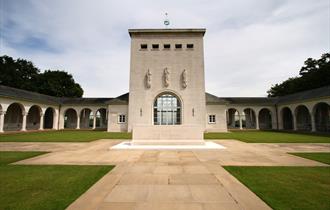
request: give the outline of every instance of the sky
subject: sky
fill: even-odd
[[[104,0],[0,0],[0,55],[8,55],[14,58],[21,58],[29,60],[42,70],[57,69],[68,71],[81,86],[84,90],[84,97],[114,97],[128,92],[129,80],[130,46],[129,28],[164,28],[163,22],[165,12],[169,13],[170,28],[207,28],[204,40],[205,74],[206,91],[220,97],[258,96],[262,97],[267,95],[266,91],[274,84],[278,83],[290,77],[297,76],[304,61],[309,57],[318,58],[324,53],[330,51],[330,0],[230,0],[169,0],[165,1],[151,0],[142,0],[136,1],[122,0],[118,1]]]

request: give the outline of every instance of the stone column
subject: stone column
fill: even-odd
[[[23,112],[22,116],[23,116],[22,126],[21,131],[26,131],[27,116],[29,114],[27,112]]]
[[[77,115],[77,124],[76,129],[80,129],[80,115]]]
[[[243,129],[242,120],[241,114],[237,115],[239,116],[239,129],[243,130],[241,129]]]
[[[43,130],[44,128],[43,129],[44,125],[44,115],[41,111],[40,114],[40,125],[39,130]]]
[[[297,129],[297,120],[295,114],[293,114],[293,130],[296,131]]]
[[[314,117],[313,113],[310,113],[311,119],[311,131],[314,132],[316,131],[315,117]]]
[[[6,111],[5,113],[5,111],[1,111],[0,114],[0,133],[3,132],[4,132],[4,120]]]
[[[96,127],[96,112],[93,116],[93,129],[97,128]]]
[[[258,114],[256,114],[256,129],[259,130],[259,121]]]

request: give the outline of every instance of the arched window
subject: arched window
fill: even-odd
[[[176,125],[181,124],[181,104],[179,99],[174,95],[170,93],[165,93],[160,95],[156,98],[156,99],[154,103],[154,125]]]

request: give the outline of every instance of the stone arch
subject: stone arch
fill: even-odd
[[[235,108],[229,108],[227,112],[226,111],[227,117],[227,127],[230,128],[239,128],[239,113],[240,115],[239,111]]]
[[[17,131],[22,130],[23,118],[23,114],[25,114],[25,110],[23,105],[19,103],[13,103],[9,105],[6,111],[6,112],[4,120],[4,131]]]
[[[154,115],[153,121],[154,125],[175,125],[182,124],[182,102],[178,96],[172,92],[170,92],[166,91],[161,93],[155,97],[153,107],[153,117]]]
[[[283,128],[285,130],[292,130],[293,128],[293,116],[290,108],[289,107],[286,107],[282,108],[281,112]]]
[[[96,128],[106,128],[107,126],[107,119],[105,118],[107,118],[106,114],[107,116],[107,112],[106,108],[101,108],[97,110],[96,113]]]
[[[316,131],[323,132],[330,132],[330,105],[324,102],[319,102],[321,103],[317,103],[313,108],[314,119],[315,123],[315,127]]]
[[[28,130],[38,130],[40,127],[40,119],[42,111],[41,107],[37,105],[34,105],[29,108],[29,109],[27,117],[26,128]]]
[[[45,112],[44,117],[44,129],[53,129],[54,123],[55,110],[52,107],[48,107]]]
[[[68,108],[65,112],[64,117],[64,128],[73,129],[77,128],[77,112],[76,110],[72,108]]]
[[[255,111],[251,108],[245,108],[243,111],[245,118],[243,121],[243,127],[244,127],[248,129],[255,129],[256,127],[256,116]]]
[[[89,108],[85,108],[81,110],[80,115],[80,128],[83,129],[88,129],[93,127],[93,111]]]
[[[259,112],[258,116],[259,124],[259,128],[264,130],[271,129],[272,129],[272,116],[271,111],[267,108],[262,108]]]
[[[308,108],[304,105],[300,105],[295,108],[295,110],[296,124],[296,129],[299,130],[307,131],[311,131],[312,127],[311,122],[311,117]]]

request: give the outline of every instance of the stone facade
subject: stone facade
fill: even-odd
[[[129,30],[131,38],[131,62],[130,73],[129,96],[129,112],[128,131],[133,132],[133,139],[137,144],[139,140],[177,140],[178,138],[189,140],[202,140],[205,126],[205,92],[204,69],[203,42],[204,29],[182,30],[163,29],[137,30]],[[177,96],[181,103],[181,123],[178,125],[154,125],[154,103],[157,97],[164,93],[169,93]]]

